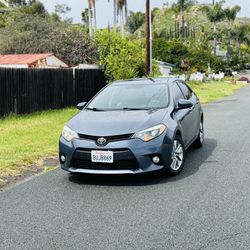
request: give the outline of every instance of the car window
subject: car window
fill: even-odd
[[[173,92],[174,104],[177,105],[179,100],[182,99],[184,99],[184,96],[176,82],[175,82],[173,86]]]
[[[98,94],[89,104],[87,108],[95,108],[104,110],[113,109],[123,109],[127,108],[136,109],[150,109],[167,107],[169,102],[168,93],[168,88],[166,84],[138,84],[118,84],[110,85]]]
[[[180,81],[179,80],[178,84],[181,89],[181,90],[183,93],[186,99],[190,99],[192,97],[192,93],[191,91],[184,82]]]

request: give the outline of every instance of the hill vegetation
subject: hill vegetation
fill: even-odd
[[[0,6],[0,54],[19,53],[33,53],[52,52],[65,60],[68,64],[73,66],[82,63],[100,64],[104,69],[107,76],[110,80],[116,79],[136,77],[144,75],[145,35],[145,14],[140,12],[131,12],[127,15],[126,1],[120,1],[114,16],[114,27],[101,30],[96,29],[96,17],[95,4],[84,10],[82,14],[83,24],[73,24],[71,19],[67,17],[70,7],[60,4],[56,4],[54,13],[49,14],[42,3],[37,1],[12,0],[12,7]],[[250,62],[250,20],[246,18],[237,18],[240,7],[236,6],[225,8],[222,1],[218,1],[214,6],[196,6],[192,0],[176,0],[174,5],[152,10],[153,26],[153,58],[159,60],[175,64],[177,72],[186,73],[199,71],[204,72],[212,72],[223,71],[227,68],[234,70],[239,70],[244,68],[246,64]],[[154,74],[158,73],[157,67],[154,67]]]

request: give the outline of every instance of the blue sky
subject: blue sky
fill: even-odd
[[[58,3],[62,4],[66,4],[71,7],[72,11],[69,13],[68,17],[73,17],[74,22],[81,22],[81,11],[87,7],[87,0],[42,0],[48,10],[51,12],[54,10],[54,6]],[[96,0],[97,8],[97,23],[98,27],[104,27],[108,26],[109,21],[112,25],[113,16],[112,18],[112,0],[110,0],[110,4],[108,4],[108,0]],[[242,9],[240,16],[246,16],[250,17],[250,0],[236,0],[238,1],[230,0],[226,0],[226,6],[241,5]],[[128,0],[128,6],[129,10],[136,11],[145,11],[145,0]],[[162,7],[163,3],[167,3],[172,4],[175,0],[151,0],[152,7]],[[204,3],[208,3],[213,1],[211,0],[201,0],[197,2]]]

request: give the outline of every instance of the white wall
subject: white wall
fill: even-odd
[[[0,68],[28,68],[28,65],[26,64],[15,64],[17,65],[13,64],[9,64],[3,65],[0,64]]]
[[[53,56],[50,56],[46,58],[47,62],[47,67],[54,67],[52,68],[57,67],[55,68],[62,67],[67,67],[69,66],[62,61],[56,57],[52,55]]]

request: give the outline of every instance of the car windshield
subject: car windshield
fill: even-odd
[[[162,108],[167,106],[169,101],[168,94],[168,89],[167,85],[163,84],[121,84],[117,85],[115,84],[109,86],[102,91],[91,101],[87,107],[87,109],[98,111],[109,110],[130,110],[151,109],[155,109]]]

